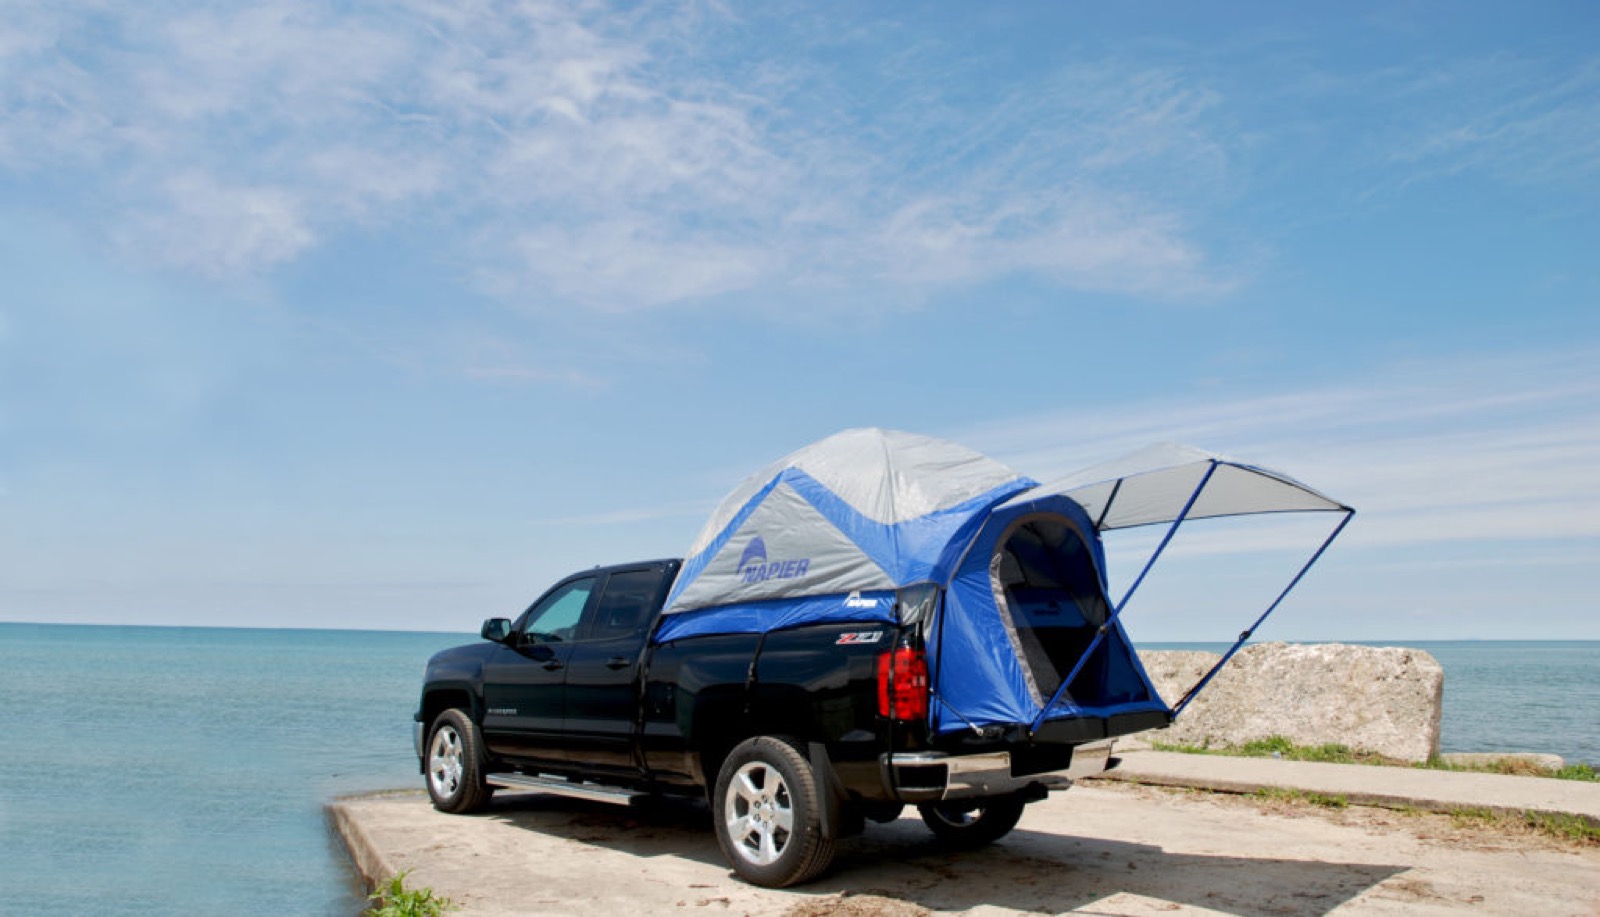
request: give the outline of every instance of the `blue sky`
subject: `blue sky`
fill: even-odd
[[[1592,581],[1600,562],[1600,22],[1592,4],[970,4],[108,3],[23,0],[0,18],[0,620],[468,630],[521,607],[554,578],[587,565],[682,553],[721,494],[766,462],[841,428],[878,425],[957,439],[1041,480],[1161,440],[1179,440],[1283,469],[1358,507],[1357,521],[1261,637],[1285,639],[1600,638]],[[1277,527],[1255,535],[1227,528],[1196,534],[1128,612],[1136,640],[1227,639],[1295,560]],[[1112,544],[1119,572],[1138,544]]]

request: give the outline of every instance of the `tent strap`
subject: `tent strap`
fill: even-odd
[[[1309,569],[1317,562],[1328,547],[1343,530],[1354,514],[1354,510],[1346,507],[1345,515],[1320,546],[1266,610],[1245,630],[1240,634],[1237,640],[1214,666],[1193,686],[1184,694],[1172,712],[1175,719],[1235,654],[1281,603],[1288,594],[1300,581]]]
[[[1102,642],[1111,625],[1117,620],[1130,599],[1163,551],[1167,546],[1205,488],[1220,463],[1213,459],[1197,486],[1134,582],[1110,615],[1100,626],[1091,642],[1067,676],[1030,726],[1030,732],[1037,732],[1049,712],[1057,704]]]
[[[983,728],[964,715],[961,711],[950,704],[937,691],[930,691],[930,696],[939,706],[953,714],[976,734],[981,737],[984,733]]]

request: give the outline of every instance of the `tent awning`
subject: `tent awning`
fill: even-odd
[[[1288,512],[1341,512],[1342,519],[1276,598],[1211,669],[1171,708],[1174,716],[1182,711],[1277,607],[1349,522],[1355,510],[1281,473],[1180,444],[1164,442],[1085,470],[1009,501],[1006,505],[1023,502],[1043,491],[1073,499],[1089,513],[1098,532],[1168,522],[1169,529],[1106,622],[1115,621],[1184,520]],[[1070,684],[1100,641],[1103,627],[1062,685]],[[1060,701],[1061,689],[1044,708],[1046,713]],[[1042,713],[1032,726],[1036,731],[1045,718]]]
[[[1011,503],[1021,503],[1044,494],[1063,494],[1083,506],[1099,532],[1176,521],[1193,498],[1185,519],[1195,519],[1282,512],[1351,511],[1349,507],[1284,474],[1177,443],[1161,443],[1075,473],[1013,498]],[[1197,497],[1195,492],[1209,471],[1212,475]]]

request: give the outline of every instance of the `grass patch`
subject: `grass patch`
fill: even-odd
[[[1560,840],[1587,846],[1600,846],[1600,826],[1581,816],[1568,814],[1525,811],[1518,813],[1500,813],[1484,808],[1458,808],[1445,813],[1457,828],[1495,829],[1514,834],[1518,829],[1527,830]]]
[[[1600,782],[1600,774],[1589,764],[1574,764],[1555,769],[1541,767],[1528,760],[1509,757],[1478,764],[1451,764],[1437,758],[1418,764],[1370,752],[1355,750],[1337,742],[1311,746],[1297,745],[1284,736],[1276,735],[1235,746],[1215,746],[1199,744],[1152,742],[1153,750],[1193,754],[1275,758],[1287,760],[1402,767],[1414,767],[1447,771],[1492,773],[1594,782]]]
[[[1276,802],[1301,803],[1328,808],[1348,808],[1348,798],[1343,795],[1331,795],[1280,787],[1262,787],[1253,794],[1259,799]]]
[[[1410,766],[1409,762],[1404,762],[1373,753],[1354,750],[1343,744],[1329,743],[1313,746],[1300,746],[1282,736],[1273,736],[1236,746],[1218,746],[1152,742],[1154,750],[1196,754],[1206,754],[1245,757],[1256,757],[1331,763],[1347,763]]]
[[[1584,818],[1568,814],[1532,812],[1523,812],[1523,818],[1526,825],[1538,832],[1562,839],[1589,845],[1600,846],[1600,827]]]
[[[404,871],[392,877],[367,898],[372,904],[365,913],[368,917],[440,917],[447,912],[459,908],[451,899],[436,896],[431,888],[408,889],[403,882],[410,871]]]
[[[1256,790],[1253,795],[1260,800],[1279,802],[1299,802],[1304,796],[1302,791],[1286,788],[1270,786],[1263,786]]]
[[[1492,810],[1485,808],[1461,807],[1463,808],[1453,808],[1446,813],[1457,827],[1482,827],[1490,825],[1499,820],[1499,816]]]
[[[1451,763],[1435,758],[1418,767],[1448,771],[1489,773],[1522,776],[1530,776],[1589,782],[1600,782],[1600,775],[1591,765],[1585,764],[1566,765],[1558,769],[1547,768],[1525,759],[1506,757],[1475,764],[1461,764]]]
[[[1590,765],[1583,763],[1567,765],[1548,775],[1560,779],[1577,780],[1591,782],[1600,782],[1600,772]]]

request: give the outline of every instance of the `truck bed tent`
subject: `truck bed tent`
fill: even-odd
[[[1151,686],[1119,618],[1143,572],[1116,605],[1109,600],[1100,531],[1169,522],[1168,540],[1184,519],[1267,512],[1352,510],[1282,475],[1182,446],[1158,446],[1044,487],[985,456],[955,444],[905,432],[849,429],[804,448],[744,480],[718,507],[695,541],[670,595],[654,640],[660,643],[706,634],[763,633],[818,622],[894,623],[903,589],[942,596],[926,633],[931,685],[930,725],[939,735],[1015,728],[1042,739],[1075,743],[1166,724],[1175,713]]]
[[[954,563],[992,507],[1038,484],[1000,463],[954,443],[897,431],[863,429],[843,431],[795,452],[746,479],[719,504],[691,548],[666,603],[658,641],[705,633],[762,632],[822,620],[893,621],[895,590],[918,583],[946,583]]]

